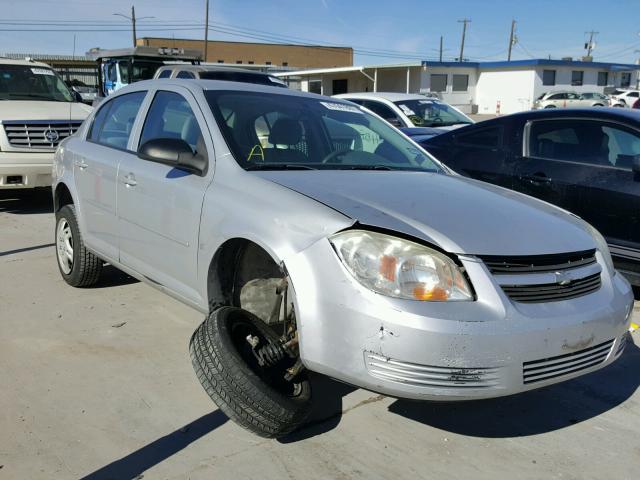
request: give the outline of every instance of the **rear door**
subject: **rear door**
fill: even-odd
[[[208,166],[206,173],[202,175],[191,173],[163,164],[131,156],[121,163],[118,178],[118,216],[121,235],[120,260],[155,283],[161,285],[191,303],[202,304],[197,287],[197,254],[201,208],[205,192],[212,178],[214,167],[214,151],[210,133],[203,115],[193,95],[186,89],[179,87],[168,87],[150,93],[153,97],[147,110],[136,144],[137,148],[149,140],[161,138],[181,138],[189,144],[193,151],[207,156]]]
[[[79,142],[74,161],[74,177],[79,198],[79,207],[82,211],[80,217],[82,233],[86,244],[97,253],[112,259],[118,259],[118,230],[116,212],[116,181],[119,163],[133,154],[127,148],[135,120],[146,95],[146,91],[140,91],[114,97],[102,103],[94,117],[85,142]]]
[[[606,238],[615,256],[626,257],[634,257],[636,262],[640,262],[640,177],[632,172],[633,157],[640,154],[640,131],[618,123],[597,122],[604,146],[600,156],[595,158],[585,157],[585,175],[576,179],[578,190],[582,217],[597,228]]]

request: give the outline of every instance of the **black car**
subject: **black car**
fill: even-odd
[[[628,109],[599,108],[595,109],[552,109],[524,112],[496,118],[418,141],[424,147],[437,158],[460,174],[512,189],[550,202],[574,213],[590,223],[604,235],[610,247],[616,267],[635,285],[640,286],[640,112]]]

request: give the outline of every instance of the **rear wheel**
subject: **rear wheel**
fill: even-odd
[[[260,319],[248,311],[233,307],[223,307],[212,312],[193,334],[190,344],[190,352],[194,369],[201,384],[218,407],[230,418],[243,427],[261,436],[271,438],[282,436],[294,430],[303,424],[309,413],[311,397],[311,387],[303,371],[290,379],[285,375],[295,367],[296,359],[287,356],[267,365],[261,365],[255,353],[256,345],[264,346],[277,344],[279,337]]]
[[[98,281],[103,265],[103,261],[86,249],[78,225],[74,205],[64,205],[56,214],[56,226],[55,233],[56,253],[59,270],[64,280],[70,285],[76,287],[85,287],[93,285]]]

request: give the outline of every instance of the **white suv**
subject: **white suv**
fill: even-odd
[[[611,106],[618,107],[624,107],[631,108],[634,103],[640,98],[640,90],[630,90],[616,90],[610,94],[611,100]]]
[[[78,96],[68,89],[60,77],[46,64],[25,60],[0,59],[0,189],[45,187],[51,185],[51,174],[53,154],[60,141],[74,133],[91,111],[91,107],[78,102]]]

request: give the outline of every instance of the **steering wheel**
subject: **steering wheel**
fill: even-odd
[[[431,118],[431,120],[435,123],[443,123],[444,121],[441,116],[436,116]]]
[[[322,159],[321,163],[324,164],[330,163],[331,160],[335,159],[341,155],[352,151],[349,149],[344,149],[342,150],[337,150],[330,153]]]

